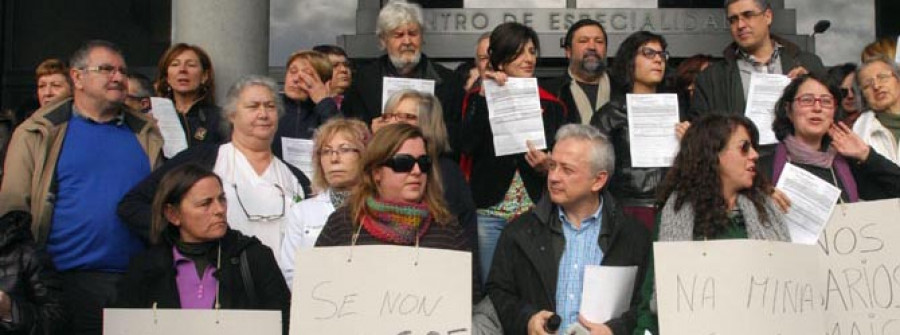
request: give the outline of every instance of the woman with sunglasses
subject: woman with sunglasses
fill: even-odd
[[[784,168],[788,162],[811,173],[841,189],[841,202],[855,202],[862,199],[871,200],[895,197],[900,193],[900,168],[873,150],[844,124],[838,121],[839,115],[839,103],[836,97],[840,96],[836,87],[828,85],[824,78],[816,74],[806,74],[794,79],[785,89],[776,106],[773,130],[780,142],[776,145],[774,155],[762,158],[759,164],[762,172],[776,185]]]
[[[680,150],[660,187],[657,205],[661,208],[657,223],[658,241],[681,241],[727,239],[747,239],[789,241],[790,237],[782,215],[770,197],[771,187],[766,178],[756,171],[758,152],[758,132],[752,122],[743,116],[731,115],[710,115],[697,120],[686,132],[680,143]],[[640,306],[636,334],[649,330],[654,334],[659,334],[654,299],[654,275],[651,265],[642,287],[644,300]]]
[[[487,104],[482,92],[469,93],[464,101],[463,124],[460,128],[460,151],[464,156],[464,172],[468,174],[469,182],[477,210],[478,248],[481,266],[482,281],[486,281],[497,240],[506,224],[516,217],[531,209],[542,197],[546,186],[546,174],[549,157],[544,151],[532,149],[525,153],[501,156],[496,155],[493,140],[494,135],[489,122]],[[489,60],[492,71],[485,71],[485,80],[493,80],[500,84],[505,83],[506,77],[533,78],[540,48],[538,36],[533,29],[520,23],[510,22],[498,25],[491,33],[489,43]],[[565,105],[551,93],[540,88],[538,93],[541,105],[545,139],[548,148],[552,148],[557,130],[567,123],[578,123],[580,119],[577,112],[568,112]]]
[[[152,213],[151,202],[163,175],[175,167],[192,162],[214,171],[223,180],[225,194],[229,204],[227,216],[231,228],[250,236],[255,236],[271,249],[280,251],[285,228],[288,221],[297,220],[290,208],[311,194],[309,179],[298,169],[287,164],[273,154],[271,146],[283,108],[275,82],[269,78],[252,75],[238,80],[227,92],[222,118],[232,130],[230,142],[219,145],[203,145],[190,148],[173,157],[125,195],[119,205],[118,214],[129,227],[145,239],[149,239]]]
[[[283,273],[288,283],[292,282],[294,270],[295,256],[298,249],[305,249],[313,247],[328,218],[336,209],[344,205],[352,190],[361,180],[359,162],[372,135],[365,123],[355,118],[334,118],[329,120],[316,130],[312,160],[314,164],[313,187],[319,191],[315,197],[293,206],[292,211],[298,220],[291,220],[287,222],[285,235],[280,252],[280,261]]]
[[[857,73],[857,82],[869,109],[860,115],[853,127],[853,131],[857,134],[878,153],[888,158],[896,164],[900,165],[900,122],[900,73],[893,62],[893,58],[875,57],[864,62]]]
[[[630,152],[629,130],[626,100],[626,94],[652,94],[670,91],[664,84],[668,56],[666,40],[661,36],[645,31],[639,31],[630,35],[620,46],[615,57],[616,61],[609,72],[613,82],[610,102],[602,106],[600,110],[593,115],[590,124],[598,128],[604,135],[608,136],[614,145],[616,160],[615,174],[610,182],[610,191],[622,202],[625,212],[643,222],[651,230],[655,217],[654,200],[657,188],[664,178],[666,168],[641,168],[633,167]]]
[[[278,310],[282,312],[284,333],[287,334],[290,305],[290,293],[285,281],[279,274],[273,251],[256,239],[229,228],[226,213],[228,208],[222,181],[218,175],[208,169],[195,164],[184,164],[168,172],[162,179],[152,204],[151,248],[133,258],[125,275],[119,283],[116,306],[126,308],[149,308]]]
[[[393,94],[387,101],[381,118],[373,119],[372,128],[376,133],[387,124],[406,123],[419,127],[428,142],[428,152],[438,159],[435,165],[439,168],[444,196],[448,208],[466,232],[470,245],[474,247],[477,240],[477,225],[476,211],[471,192],[457,162],[453,160],[440,102],[436,96],[411,90],[402,90]]]

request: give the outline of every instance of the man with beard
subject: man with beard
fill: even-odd
[[[541,86],[558,96],[570,110],[577,109],[581,124],[588,124],[594,112],[610,100],[610,84],[609,77],[606,72],[607,64],[607,34],[601,23],[592,19],[583,19],[574,23],[568,30],[562,44],[569,62],[568,70],[563,76],[543,81]]]
[[[464,93],[463,88],[465,80],[456,73],[432,61],[421,52],[423,41],[423,17],[421,7],[417,4],[409,3],[403,0],[394,0],[383,7],[379,14],[376,26],[376,34],[379,38],[381,48],[385,49],[387,53],[359,70],[358,74],[346,93],[342,108],[344,115],[358,118],[371,125],[373,119],[382,116],[382,90],[384,77],[396,77],[435,80],[435,94],[441,102],[451,147],[457,148],[457,132]]]
[[[117,203],[132,187],[145,178],[161,159],[162,138],[156,125],[149,117],[125,106],[128,71],[120,50],[110,42],[92,40],[76,51],[70,59],[69,76],[73,85],[73,98],[61,100],[42,107],[20,125],[13,134],[0,193],[0,215],[16,210],[28,211],[32,217],[31,229],[38,246],[48,252],[62,279],[63,305],[69,316],[66,334],[100,334],[102,330],[102,309],[115,298],[116,284],[127,269],[130,259],[145,248],[140,238],[128,229],[116,214]]]

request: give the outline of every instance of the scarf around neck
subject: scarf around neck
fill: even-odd
[[[836,150],[833,146],[829,146],[825,151],[814,150],[793,135],[788,135],[783,141],[789,157],[791,161],[796,163],[814,166],[827,169],[831,168],[837,154]]]
[[[768,224],[764,224],[751,200],[742,194],[738,194],[737,207],[742,213],[747,231],[747,236],[751,239],[777,241],[790,241],[790,236],[784,222],[784,218],[780,211],[776,209],[771,201],[767,199],[765,206],[768,216]],[[680,209],[675,210],[675,204],[677,200],[677,194],[673,193],[667,200],[660,214],[659,241],[694,241],[695,214],[691,203],[684,203]]]
[[[361,222],[362,228],[381,241],[402,245],[411,245],[427,231],[432,219],[427,207],[424,203],[405,203],[384,201],[370,197],[366,199],[367,214],[362,217]]]
[[[815,151],[802,144],[792,136],[788,136],[783,142],[777,144],[775,151],[772,170],[772,180],[776,185],[787,161],[803,164],[816,166],[827,169],[831,169],[844,187],[843,190],[847,195],[850,203],[859,201],[858,191],[856,182],[848,163],[841,155],[837,155],[835,150],[832,146],[825,152]],[[826,155],[831,151],[830,160],[826,166],[822,166],[827,158],[823,157],[813,157]],[[803,154],[799,151],[808,151]]]

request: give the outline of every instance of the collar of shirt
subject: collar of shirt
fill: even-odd
[[[603,206],[602,199],[596,211],[590,216],[584,219],[581,223],[580,228],[576,228],[573,223],[569,222],[565,213],[564,209],[560,206],[558,209],[558,215],[561,222],[564,227],[567,227],[577,231],[583,230],[595,223],[600,224],[601,220],[600,216]]]
[[[82,113],[73,105],[72,110],[74,116],[88,121],[97,124],[105,124],[117,126],[122,126],[125,122],[124,118],[124,114],[121,110],[115,115],[113,119],[105,122],[99,122]]]
[[[764,63],[757,60],[756,57],[748,53],[741,48],[736,48],[736,53],[739,58],[744,61],[748,63],[755,68],[759,69],[765,67],[768,73],[774,73],[774,64],[779,60],[783,47],[781,44],[773,40],[772,42],[773,46],[773,51],[771,56],[768,61]]]

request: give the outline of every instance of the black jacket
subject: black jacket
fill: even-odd
[[[556,96],[567,108],[570,111],[574,114],[572,118],[577,121],[573,123],[581,123],[582,121],[575,102],[571,92],[570,86],[573,79],[569,75],[567,70],[562,76],[553,78],[543,79],[539,81],[540,86],[550,93]]]
[[[0,334],[56,334],[62,332],[61,326],[65,325],[65,315],[61,303],[61,282],[48,255],[36,247],[30,229],[31,215],[23,211],[12,211],[0,218],[0,279],[0,289],[11,298],[12,322],[0,322]]]
[[[220,145],[211,145],[207,144],[190,148],[181,152],[167,161],[129,191],[118,204],[117,214],[128,227],[142,238],[145,242],[149,243],[150,226],[152,221],[152,202],[158,186],[164,175],[174,168],[187,163],[194,163],[207,168],[213,170],[218,154]],[[300,170],[289,164],[285,163],[297,179],[303,190],[306,197],[311,195],[310,181]]]
[[[185,132],[189,148],[203,144],[221,144],[229,137],[222,128],[221,118],[222,112],[220,107],[201,100],[194,104],[185,114],[177,113],[181,124]]]
[[[282,311],[283,333],[287,335],[291,298],[291,294],[281,273],[271,250],[254,237],[248,237],[237,231],[229,229],[225,236],[220,240],[222,256],[221,269],[214,274],[219,283],[219,300],[221,309],[269,310],[278,310]],[[122,308],[152,308],[155,302],[158,308],[180,308],[180,298],[177,285],[172,246],[169,241],[155,246],[134,257],[125,275],[119,282],[116,306]],[[252,283],[245,282],[241,267],[245,266],[241,258],[242,252],[246,252],[246,258]],[[248,292],[248,288],[254,291],[252,296]],[[210,263],[215,266],[215,262]]]
[[[273,153],[278,157],[283,159],[282,146],[281,138],[284,137],[306,139],[312,139],[317,128],[331,118],[341,115],[336,103],[333,98],[327,97],[323,99],[317,104],[313,103],[311,99],[300,101],[292,100],[282,93],[282,98],[284,102],[285,111],[284,115],[280,117],[278,127],[272,145]]]
[[[744,115],[746,104],[744,96],[744,90],[736,55],[737,43],[731,43],[723,52],[724,60],[712,63],[698,75],[695,81],[695,89],[688,116],[690,121],[708,113],[731,114]],[[781,67],[785,74],[797,66],[802,66],[810,72],[824,73],[824,67],[820,58],[814,54],[800,50],[798,46],[776,36],[772,35],[772,39],[782,45],[783,49],[780,55]]]
[[[471,159],[471,166],[469,183],[477,208],[487,208],[502,201],[513,180],[514,174],[518,169],[531,199],[540,199],[546,186],[546,175],[535,170],[525,160],[525,153],[497,157],[494,150],[493,133],[490,126],[485,98],[478,93],[468,94],[465,102],[464,121],[460,138],[460,152]],[[540,88],[539,92],[545,136],[548,148],[552,148],[557,130],[566,124],[577,122],[576,113],[570,113],[562,102],[549,92]]]
[[[383,77],[401,77],[386,55],[385,55],[364,66],[354,76],[354,80],[345,95],[341,108],[345,116],[358,118],[370,125],[372,120],[382,114],[382,99]],[[439,64],[432,62],[426,55],[422,54],[421,59],[410,78],[435,80],[435,95],[441,103],[450,144],[454,150],[458,150],[457,141],[461,107],[461,103],[465,94],[464,90],[465,78]]]
[[[650,207],[654,205],[657,187],[663,182],[667,168],[636,168],[632,166],[627,109],[624,96],[617,96],[602,107],[599,112],[594,114],[590,121],[591,125],[597,128],[610,139],[614,147],[615,157],[615,170],[610,180],[609,191],[626,206],[635,206]]]
[[[545,196],[533,210],[522,215],[506,227],[499,238],[486,288],[499,316],[506,334],[526,334],[528,321],[532,315],[542,310],[555,311],[558,269],[566,244],[558,214],[558,207]],[[602,201],[602,221],[598,244],[603,252],[602,266],[638,266],[630,311],[605,323],[617,335],[630,334],[635,326],[636,308],[641,301],[640,290],[647,268],[648,257],[651,251],[651,237],[645,227],[633,218],[627,217],[611,195],[605,191],[600,194]]]

